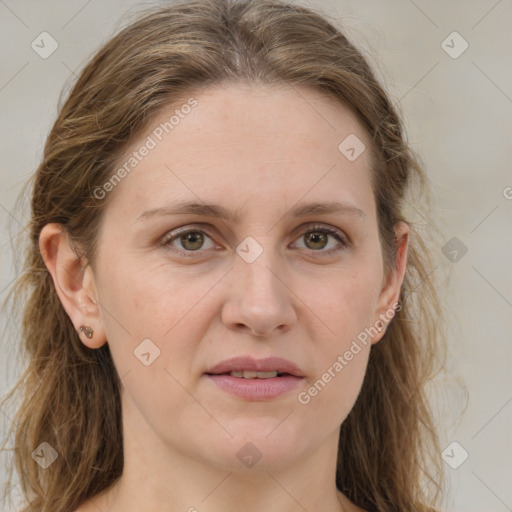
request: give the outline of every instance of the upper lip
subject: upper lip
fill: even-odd
[[[279,373],[285,373],[303,378],[303,374],[299,367],[290,361],[279,357],[271,357],[260,359],[256,359],[250,356],[242,356],[240,357],[235,357],[222,361],[209,369],[204,373],[213,374],[217,374],[228,373],[232,371],[241,371],[245,370],[250,371],[267,372],[276,371]]]

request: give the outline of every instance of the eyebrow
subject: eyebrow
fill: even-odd
[[[233,211],[219,205],[205,203],[189,202],[185,201],[169,207],[160,207],[144,211],[139,216],[135,222],[139,222],[147,220],[156,216],[167,216],[185,214],[193,214],[206,217],[218,218],[228,220],[236,223],[240,221],[240,215],[239,211]],[[365,220],[367,219],[366,214],[360,209],[349,203],[333,201],[324,203],[317,202],[294,206],[285,216],[298,218],[316,215],[322,215],[335,213],[350,214],[354,214]]]

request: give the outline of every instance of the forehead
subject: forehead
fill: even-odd
[[[272,87],[259,85],[225,84],[190,95],[180,103],[161,110],[152,120],[119,160],[118,167],[134,159],[134,151],[139,154],[128,175],[114,189],[113,205],[124,204],[125,214],[131,217],[158,204],[170,205],[174,202],[192,200],[199,202],[230,204],[239,211],[253,207],[266,211],[277,203],[288,208],[300,201],[346,201],[354,203],[371,215],[372,199],[369,169],[369,137],[356,116],[343,104],[313,89],[297,86]],[[140,152],[144,145],[151,149]]]

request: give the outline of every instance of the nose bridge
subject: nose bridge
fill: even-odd
[[[280,255],[273,247],[273,236],[265,237],[248,237],[239,244],[236,250],[238,256],[234,264],[232,275],[235,285],[230,288],[231,292],[224,310],[224,321],[234,327],[238,327],[242,324],[248,327],[254,332],[268,334],[274,329],[284,326],[288,326],[296,320],[291,297],[291,293],[285,284],[284,266],[280,260]]]
[[[257,301],[261,298],[268,300],[275,300],[284,298],[282,289],[284,285],[278,277],[282,270],[282,266],[279,260],[279,256],[273,246],[272,236],[260,237],[259,241],[252,237],[247,237],[237,248],[238,260],[236,264],[236,271],[243,285],[244,295],[250,300]]]

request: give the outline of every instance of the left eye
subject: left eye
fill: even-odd
[[[344,249],[348,245],[341,233],[334,229],[320,226],[315,226],[304,233],[299,239],[299,240],[303,238],[309,243],[313,244],[313,249],[324,249],[328,244],[329,237],[333,238],[337,241],[339,246],[322,252],[329,253],[338,251]],[[322,247],[318,247],[319,244]],[[306,247],[307,249],[311,247]]]
[[[299,248],[309,249],[316,252],[332,253],[344,249],[348,244],[341,233],[334,229],[322,226],[314,226],[302,234],[299,240],[304,239],[306,243],[311,245]],[[202,248],[211,249],[215,247],[213,241],[204,231],[197,229],[186,229],[174,234],[170,233],[163,238],[161,244],[165,246],[171,246],[176,248],[180,252],[186,256],[192,256],[192,254]],[[334,238],[338,243],[338,247],[323,251],[328,244],[329,237]],[[210,240],[210,247],[204,247],[205,239]],[[175,243],[180,243],[182,247],[176,247]]]

